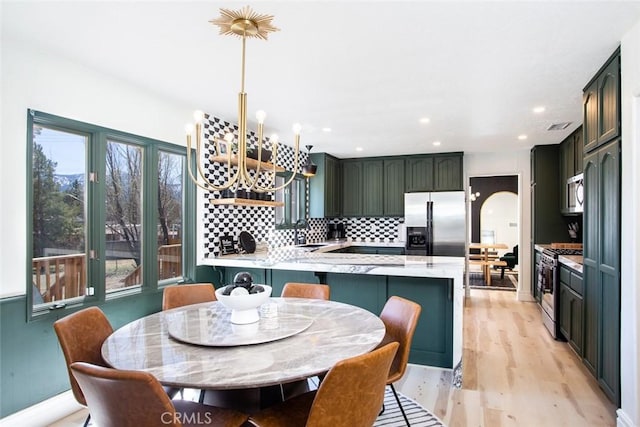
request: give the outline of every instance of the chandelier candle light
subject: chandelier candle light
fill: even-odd
[[[256,113],[256,118],[258,122],[257,135],[258,139],[257,152],[257,162],[255,168],[249,168],[247,162],[247,95],[244,90],[245,76],[245,53],[246,39],[253,37],[266,40],[269,32],[280,31],[270,24],[274,16],[257,14],[248,6],[236,11],[220,8],[221,16],[208,22],[220,27],[220,34],[240,37],[242,41],[241,88],[238,97],[238,127],[237,158],[232,158],[232,150],[227,150],[227,159],[228,178],[225,183],[217,185],[205,177],[204,168],[200,163],[202,147],[202,124],[205,114],[201,111],[194,112],[196,141],[197,173],[197,178],[191,169],[192,135],[195,127],[189,123],[185,128],[187,136],[187,154],[188,172],[192,181],[201,188],[207,191],[220,191],[229,189],[235,184],[237,189],[255,190],[260,193],[276,191],[282,189],[291,183],[295,177],[295,172],[282,186],[275,186],[278,135],[272,135],[269,139],[272,145],[273,158],[271,167],[262,161],[263,136],[265,112],[261,110]],[[294,162],[293,170],[297,172],[299,164],[299,146],[301,125],[297,123],[292,126],[295,137]],[[271,179],[271,185],[262,186],[259,182],[261,170],[268,172]],[[214,139],[215,153],[221,157],[221,153],[218,139]],[[234,138],[233,133],[227,133],[224,138],[227,143],[232,143]],[[236,172],[232,175],[232,164],[237,166]],[[256,173],[252,176],[248,169],[255,169]]]

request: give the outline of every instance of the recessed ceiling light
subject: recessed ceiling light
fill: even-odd
[[[361,147],[356,147],[356,151],[361,152],[363,151],[363,148]]]
[[[329,127],[323,127],[322,130],[324,132],[329,133],[333,130]]]
[[[441,142],[439,141],[434,141],[433,144],[435,146],[440,146],[441,144]]]
[[[421,124],[422,123],[425,124],[430,123],[430,119],[426,117],[424,117],[419,120]]]
[[[527,139],[527,135],[523,134],[522,134],[518,136],[518,139],[521,140],[525,140]]]
[[[536,113],[541,113],[545,111],[546,110],[544,106],[538,106],[534,108],[533,107],[533,112]]]

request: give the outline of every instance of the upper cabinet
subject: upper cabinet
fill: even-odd
[[[406,176],[405,187],[405,192],[412,192],[431,191],[433,188],[433,156],[411,156],[406,159],[405,164],[405,172]]]
[[[391,158],[389,159],[384,159],[383,165],[384,167],[384,216],[404,216],[404,200],[405,178],[405,158]]]
[[[350,159],[342,161],[343,175],[343,216],[363,216],[367,217],[386,216],[402,216],[404,212],[404,157],[390,157],[388,158]]]
[[[342,189],[342,212],[343,216],[362,216],[363,198],[363,190],[362,186],[363,180],[363,164],[362,160],[351,159],[342,161],[343,180]]]
[[[331,218],[341,216],[342,194],[342,187],[341,166],[340,161],[336,158],[324,153],[311,153],[312,160],[317,166],[316,176],[309,179],[310,196],[309,199],[309,213],[311,218]]]
[[[434,186],[433,191],[448,191],[463,190],[463,158],[462,154],[454,154],[452,155],[438,155],[434,156]]]
[[[362,162],[362,191],[358,192],[362,199],[362,215],[367,217],[372,216],[382,216],[384,213],[384,175],[383,160],[366,160]]]
[[[463,152],[438,154],[403,156],[361,158],[340,160],[324,153],[312,153],[311,158],[318,167],[316,175],[310,179],[310,218],[350,217],[377,217],[381,216],[394,217],[404,217],[404,192],[440,191],[456,191],[463,190]]]
[[[583,144],[582,140],[583,130],[580,126],[562,142],[559,147],[560,161],[560,192],[561,210],[563,214],[569,213],[567,186],[567,180],[576,175],[582,173],[583,157]]]
[[[620,135],[620,49],[618,48],[592,80],[586,86],[583,93],[584,152],[587,153]]]
[[[417,156],[407,157],[405,164],[405,192],[411,192],[434,191],[452,191],[463,190],[463,153],[448,153],[444,154]]]

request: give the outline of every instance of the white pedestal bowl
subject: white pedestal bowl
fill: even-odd
[[[260,318],[258,311],[258,307],[268,301],[272,292],[271,286],[265,285],[261,285],[265,290],[259,293],[242,295],[222,295],[224,288],[217,289],[215,293],[218,300],[232,311],[230,321],[234,324],[248,324],[258,322]]]

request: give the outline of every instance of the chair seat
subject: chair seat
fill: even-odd
[[[183,427],[201,426],[205,425],[224,426],[241,426],[247,419],[246,415],[236,411],[228,409],[223,409],[190,401],[178,400],[171,400],[182,423]]]
[[[314,390],[294,397],[283,402],[268,408],[255,415],[251,416],[250,423],[260,427],[303,427],[306,425],[313,402],[317,392],[318,391]]]

